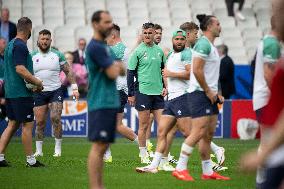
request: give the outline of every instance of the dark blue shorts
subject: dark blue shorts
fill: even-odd
[[[217,103],[213,104],[211,104],[211,102],[209,98],[206,95],[204,91],[195,91],[191,93],[189,93],[190,108],[191,112],[191,116],[192,118],[196,118],[206,116],[216,115],[219,114]]]
[[[88,112],[88,137],[90,141],[95,142],[99,141],[102,142],[109,143],[113,143],[115,138],[116,129],[117,115],[118,110],[116,109],[99,109],[101,110],[96,110]]]
[[[120,98],[120,108],[118,109],[118,113],[124,113],[124,109],[126,104],[128,100],[128,95],[122,90],[117,91],[119,92]]]
[[[7,117],[11,120],[17,121],[22,123],[23,122],[32,122],[34,119],[34,114],[33,109],[34,105],[34,101],[32,97],[22,97],[18,98],[7,98],[6,101],[6,105]]]
[[[259,189],[279,189],[283,180],[284,180],[284,165],[279,166],[274,168],[265,168],[265,181],[258,186]]]
[[[46,91],[38,93],[34,93],[33,98],[34,96],[35,106],[39,106],[46,105],[53,102],[62,102],[63,104],[64,94],[63,89],[61,86],[60,88],[53,91]]]
[[[256,120],[257,118],[258,123],[261,123],[261,119],[262,113],[267,106],[265,106],[255,111],[256,115]]]
[[[163,111],[163,115],[168,115],[173,116],[177,118],[187,117],[191,117],[191,112],[190,108],[189,99],[188,93],[187,93],[183,95],[173,99],[165,102],[165,106]]]
[[[135,107],[137,111],[152,110],[156,110],[165,108],[164,107],[164,98],[160,95],[149,95],[143,94],[139,92],[136,92],[135,96],[136,102]]]

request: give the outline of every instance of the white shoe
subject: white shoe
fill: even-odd
[[[138,167],[136,168],[136,172],[141,173],[153,173],[154,174],[158,172],[158,169],[156,168],[150,168],[147,166],[143,167]]]
[[[53,156],[54,157],[61,157],[61,153],[57,152],[55,152]]]
[[[215,162],[212,161],[212,167],[213,171],[217,172],[227,170],[228,168],[229,167],[224,167],[220,165],[215,163]]]
[[[235,14],[238,19],[242,21],[246,20],[245,16],[239,11],[238,10]]]
[[[159,171],[167,171],[171,172],[175,170],[175,168],[168,162],[165,163],[161,165],[161,163],[158,168]]]
[[[178,160],[175,159],[174,156],[172,156],[169,152],[168,156],[168,160],[170,163],[177,164]]]
[[[225,159],[225,149],[222,147],[220,147],[215,153],[217,161],[218,164],[221,165],[224,163]]]
[[[141,159],[141,163],[144,164],[150,164],[151,162],[149,156],[150,155],[146,155],[148,156],[140,157]]]
[[[36,151],[36,154],[35,152],[34,157],[38,157],[41,156],[42,158],[43,154],[42,152],[40,153]]]

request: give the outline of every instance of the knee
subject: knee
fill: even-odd
[[[37,130],[38,129],[44,129],[45,123],[45,121],[43,120],[40,120],[36,121]]]
[[[165,139],[167,135],[164,129],[158,129],[158,131],[157,136],[159,140]]]
[[[55,126],[59,126],[61,124],[61,120],[59,116],[51,116],[51,118],[50,118],[53,125]]]

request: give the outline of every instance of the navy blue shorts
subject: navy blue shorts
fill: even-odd
[[[191,112],[190,108],[189,99],[188,93],[187,93],[183,95],[165,102],[165,106],[162,114],[164,115],[168,115],[173,116],[177,118],[187,117],[191,117]]]
[[[22,97],[18,98],[7,98],[6,101],[6,107],[7,117],[11,120],[17,121],[22,123],[23,122],[32,122],[34,119],[34,114],[33,109],[34,105],[34,101],[32,97]]]
[[[88,112],[88,139],[93,142],[97,142],[98,141],[108,143],[113,143],[115,138],[116,129],[117,115],[118,110],[116,109],[99,109],[101,110],[96,110]]]
[[[139,92],[136,92],[135,96],[136,102],[135,107],[137,111],[152,110],[156,110],[165,108],[164,107],[164,100],[163,96],[159,95],[149,95],[143,94]]]
[[[120,98],[120,108],[118,109],[118,113],[124,113],[124,109],[126,104],[128,100],[128,95],[122,90],[117,91],[119,92]]]
[[[59,102],[63,103],[64,95],[63,89],[61,86],[60,88],[53,91],[45,91],[38,93],[34,93],[33,98],[34,96],[35,106],[39,106],[46,105],[53,102]]]
[[[206,95],[204,91],[195,91],[191,93],[189,93],[190,108],[191,112],[191,116],[192,118],[196,118],[206,116],[216,115],[219,114],[217,103],[213,104],[211,104],[211,102],[209,98]]]
[[[274,168],[265,168],[265,181],[258,186],[259,189],[279,189],[283,180],[284,180],[284,165],[279,166]]]
[[[267,106],[265,106],[255,111],[256,115],[256,120],[257,118],[258,123],[261,123],[261,119],[262,113]]]

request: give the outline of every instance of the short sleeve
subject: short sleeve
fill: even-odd
[[[190,49],[186,49],[182,51],[181,54],[181,61],[185,64],[191,64],[192,54],[192,53]]]
[[[59,52],[58,51],[59,60],[59,64],[62,65],[66,64],[67,62],[63,53]]]
[[[269,43],[264,41],[264,46],[263,50],[264,62],[271,63],[276,63],[276,61],[280,58],[281,52],[279,43],[276,41],[274,40]]]
[[[115,51],[111,48],[110,49],[111,56],[114,60],[119,61],[121,61],[121,58],[120,57],[116,55]]]
[[[90,58],[97,64],[101,67],[104,68],[106,68],[113,64],[113,59],[111,57],[111,53],[110,49],[102,45],[91,45],[90,47],[89,45],[88,51]]]
[[[138,62],[137,51],[134,51],[131,55],[128,62],[128,69],[131,70],[136,70],[136,69]]]
[[[26,45],[20,43],[16,43],[16,42],[15,40],[13,51],[13,62],[14,66],[21,65],[22,65],[26,66],[27,62],[27,58],[29,54],[29,53],[28,49]]]
[[[203,58],[207,58],[211,51],[211,46],[209,42],[205,39],[201,38],[194,47],[194,54],[199,57],[205,59]]]

